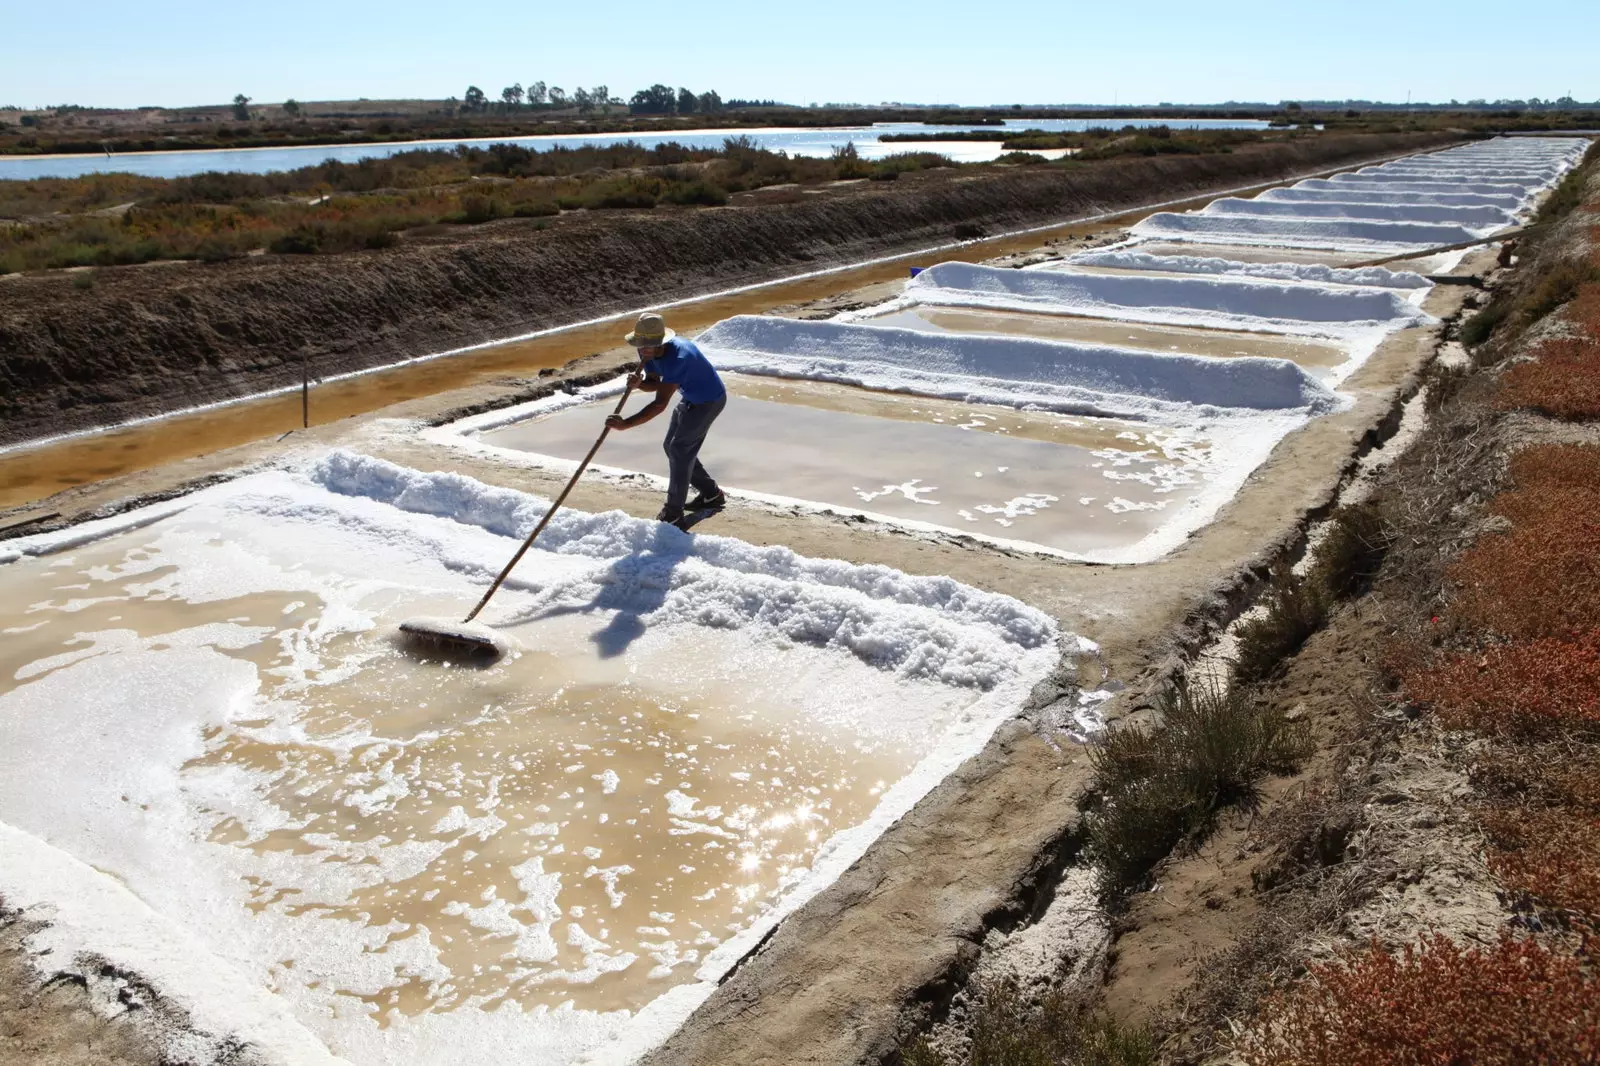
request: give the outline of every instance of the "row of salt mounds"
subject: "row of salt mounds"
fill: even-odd
[[[931,333],[900,328],[758,316],[736,316],[715,325],[697,340],[722,368],[745,373],[825,381],[979,403],[1039,407],[1069,413],[1182,421],[1225,411],[1326,413],[1338,407],[1337,396],[1300,367],[1286,360],[1254,358],[1220,359],[995,335]]]
[[[558,512],[542,535],[537,550],[580,564],[575,572],[552,575],[533,585],[539,567],[525,565],[507,587],[536,590],[525,614],[591,603],[603,590],[605,603],[621,610],[650,606],[647,622],[708,624],[724,630],[763,625],[794,641],[846,650],[867,663],[902,675],[987,690],[1009,677],[1018,651],[1045,648],[1055,641],[1055,626],[1045,615],[1007,596],[983,592],[946,577],[915,577],[887,567],[808,558],[782,546],[758,547],[729,537],[679,535],[655,522],[632,518],[617,510],[596,514],[567,509]],[[490,486],[459,474],[421,472],[356,453],[337,450],[310,467],[311,482],[353,502],[324,517],[348,525],[369,522],[377,536],[393,541],[394,511],[442,518],[504,538],[522,539],[545,514],[550,501],[523,492]],[[433,540],[420,528],[410,532],[421,555],[440,559],[452,570],[492,577],[504,552],[480,556],[447,539]]]
[[[1159,255],[1132,249],[1080,253],[1064,263],[1049,264],[1048,269],[1061,270],[1076,266],[1100,267],[1173,273],[1254,277],[1286,281],[1410,290],[1429,289],[1432,284],[1423,275],[1407,271],[1394,271],[1383,267],[1341,268],[1311,263],[1266,263],[1246,262],[1217,257]]]
[[[1312,202],[1276,201],[1230,197],[1214,200],[1200,211],[1206,215],[1241,215],[1300,218],[1353,218],[1395,221],[1449,223],[1467,226],[1506,226],[1514,221],[1514,212],[1495,206],[1432,205],[1409,203],[1367,203],[1362,201],[1360,192],[1355,192],[1345,201]]]
[[[1425,174],[1372,171],[1337,174],[1327,179],[1332,187],[1375,186],[1423,191],[1433,188],[1445,190],[1461,187],[1471,191],[1518,191],[1526,193],[1548,183],[1538,180],[1523,180],[1500,177],[1480,177],[1469,174],[1443,171]]]
[[[1369,251],[1375,254],[1396,253],[1467,242],[1494,231],[1499,226],[1479,230],[1462,226],[1347,219],[1283,219],[1254,216],[1220,216],[1163,212],[1148,216],[1129,231],[1139,237],[1195,242],[1314,249]]]
[[[1446,192],[1410,192],[1367,189],[1359,193],[1360,202],[1371,204],[1413,204],[1497,207],[1513,213],[1524,205],[1526,198],[1515,194],[1493,194]],[[1353,194],[1345,190],[1308,188],[1297,185],[1267,190],[1254,199],[1258,202],[1348,202]]]
[[[1383,289],[1360,289],[1229,276],[1178,278],[1020,270],[947,262],[924,271],[908,283],[904,299],[911,302],[1034,311],[1141,322],[1237,330],[1344,337],[1359,331],[1394,328],[1423,323],[1429,318],[1401,293]]]
[[[1325,179],[1307,179],[1288,189],[1272,190],[1253,200],[1227,198],[1190,213],[1158,212],[1133,227],[1135,236],[1181,241],[1397,253],[1470,241],[1490,235],[1512,222],[1575,158],[1574,145],[1495,146],[1487,156],[1476,146],[1386,164]],[[1503,166],[1491,165],[1503,159],[1516,160]]]
[[[1350,195],[1352,185],[1366,184],[1373,186],[1375,190],[1413,192],[1452,192],[1525,197],[1530,195],[1528,188],[1520,183],[1494,182],[1460,179],[1429,178],[1421,180],[1402,180],[1398,177],[1384,178],[1380,180],[1366,179],[1357,182],[1337,180],[1344,175],[1336,175],[1329,179],[1311,178],[1296,184],[1296,188],[1338,191],[1345,195]]]

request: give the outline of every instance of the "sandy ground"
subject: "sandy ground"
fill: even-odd
[[[987,930],[1015,923],[1039,898],[1067,859],[1088,767],[1083,749],[1060,741],[1058,700],[1068,689],[1045,683],[1035,694],[1033,711],[1000,730],[987,749],[929,795],[840,880],[782,925],[759,953],[745,962],[684,1028],[648,1059],[651,1063],[876,1061],[897,1046],[906,1003],[937,992],[974,959]],[[907,533],[842,518],[737,502],[715,520],[715,531],[761,545],[782,543],[803,554],[887,565],[915,574],[941,574],[1033,604],[1103,646],[1103,669],[1135,691],[1170,668],[1230,620],[1269,561],[1299,542],[1309,517],[1325,512],[1358,455],[1393,430],[1399,406],[1439,342],[1437,326],[1396,332],[1341,388],[1357,400],[1351,409],[1316,421],[1285,439],[1217,518],[1166,558],[1138,566],[1092,566],[1003,550],[957,536]],[[73,521],[334,444],[349,446],[423,470],[455,470],[492,483],[553,495],[560,482],[543,472],[498,465],[395,432],[397,419],[423,425],[524,399],[556,382],[620,366],[628,353],[614,349],[577,361],[549,378],[505,377],[390,405],[382,410],[267,441],[189,457],[59,494],[1,519],[0,523],[56,512]],[[655,491],[617,483],[580,484],[569,503],[590,512],[616,508],[648,518],[660,507]],[[86,1022],[71,1011],[29,1028],[45,1015],[0,1008],[16,1046],[47,1047]],[[782,312],[813,317],[882,300],[899,284],[877,278],[848,292],[780,306]],[[1457,313],[1468,289],[1442,285],[1431,292],[1424,309],[1440,319]],[[1102,226],[1054,236],[1078,245],[1107,237]],[[1461,274],[1486,269],[1493,253],[1479,251],[1462,265]],[[120,1039],[109,1029],[94,1039]]]

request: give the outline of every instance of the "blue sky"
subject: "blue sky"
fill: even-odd
[[[4,17],[8,42],[0,68],[0,106],[69,103],[109,106],[221,103],[240,91],[257,100],[459,96],[470,82],[495,95],[506,84],[539,80],[569,88],[604,84],[623,97],[654,81],[795,102],[1096,103],[1213,102],[1228,99],[1360,98],[1433,100],[1573,95],[1600,99],[1600,68],[1593,51],[1600,34],[1600,1],[1573,0],[1517,5],[1472,1],[1450,5],[1407,2],[1306,4],[1088,3],[1060,0],[874,2],[862,0],[775,3],[547,2],[449,4],[431,0],[391,0],[383,4],[293,0],[250,5],[176,0],[137,3],[82,0],[70,7],[71,28],[55,5],[9,0]]]

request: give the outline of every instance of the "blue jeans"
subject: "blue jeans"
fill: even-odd
[[[692,404],[681,400],[673,411],[663,446],[669,462],[669,485],[665,507],[670,511],[681,511],[686,501],[689,486],[707,497],[718,492],[718,486],[698,460],[698,455],[712,424],[726,406],[726,396],[702,404]]]

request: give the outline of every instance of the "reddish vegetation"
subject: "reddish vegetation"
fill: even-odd
[[[1535,361],[1517,365],[1507,372],[1501,404],[1509,408],[1531,408],[1561,419],[1576,420],[1600,416],[1600,345],[1587,338],[1559,338],[1545,341],[1534,350]]]
[[[1511,522],[1511,532],[1484,536],[1447,573],[1460,589],[1454,614],[1469,627],[1469,649],[1446,653],[1429,665],[1420,654],[1399,664],[1405,694],[1432,707],[1442,725],[1496,738],[1471,775],[1490,803],[1478,816],[1491,841],[1488,863],[1517,908],[1593,931],[1600,923],[1600,710],[1600,447],[1569,444],[1527,448],[1511,460],[1512,489],[1492,500],[1489,511]],[[1590,957],[1587,938],[1578,958],[1508,938],[1490,952],[1463,951],[1441,936],[1397,959],[1376,948],[1321,971],[1276,1003],[1249,1062],[1282,1066],[1321,1064],[1600,1063],[1600,988],[1580,960]],[[1503,379],[1497,404],[1570,420],[1600,417],[1600,285],[1592,281],[1600,256],[1554,269],[1533,288],[1543,312],[1562,305],[1563,336],[1543,339]]]
[[[1489,734],[1524,735],[1600,727],[1600,628],[1571,639],[1546,638],[1455,656],[1435,666],[1413,673],[1405,683],[1411,698],[1433,705],[1442,722],[1449,728],[1466,728]]]
[[[1600,514],[1585,513],[1573,505],[1589,494],[1562,495],[1539,507],[1539,514],[1515,527],[1511,533],[1485,537],[1450,569],[1450,576],[1463,586],[1458,608],[1464,619],[1514,640],[1566,636],[1600,628]]]
[[[1514,489],[1492,500],[1489,510],[1513,522],[1511,533],[1484,538],[1453,567],[1450,575],[1464,586],[1459,608],[1466,619],[1508,637],[1568,637],[1600,626],[1600,483],[1600,447],[1569,444],[1532,447],[1516,454],[1510,465]]]
[[[1533,361],[1514,366],[1505,377],[1500,403],[1503,408],[1529,407],[1560,419],[1576,420],[1600,417],[1600,284],[1591,283],[1578,286],[1577,294],[1565,307],[1564,320],[1578,335],[1547,339],[1532,348]]]
[[[1600,447],[1572,444],[1534,446],[1517,453],[1511,461],[1510,470],[1515,490],[1501,494],[1491,504],[1492,511],[1507,518],[1516,524],[1546,520],[1551,512],[1600,516]]]
[[[1447,1066],[1512,1066],[1600,1062],[1600,1004],[1576,957],[1551,951],[1533,942],[1504,939],[1494,948],[1465,950],[1436,934],[1397,958],[1375,945],[1336,964],[1314,967],[1309,978],[1268,1003],[1263,1025],[1256,1030],[1244,1051],[1244,1060],[1252,1066]]]
[[[1518,809],[1487,814],[1482,820],[1496,846],[1490,853],[1490,866],[1514,895],[1541,908],[1568,912],[1571,917],[1591,925],[1600,917],[1600,821],[1563,809],[1539,810]]]

